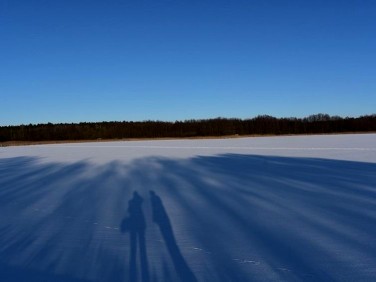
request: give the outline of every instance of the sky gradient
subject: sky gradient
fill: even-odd
[[[249,0],[130,0],[32,0],[0,0],[0,125],[10,125],[34,123],[127,120],[177,120],[222,117],[249,118],[263,113],[279,117],[301,117],[320,112],[344,116],[355,116],[376,113],[376,0],[313,1]]]

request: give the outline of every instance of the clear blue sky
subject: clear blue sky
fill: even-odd
[[[294,0],[90,0],[0,0],[0,125],[54,122],[68,122],[114,120],[181,120],[194,118],[227,117],[248,118],[262,113],[279,117],[302,116],[321,112],[333,115],[354,116],[376,113],[376,0]]]

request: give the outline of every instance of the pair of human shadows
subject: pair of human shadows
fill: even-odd
[[[143,198],[135,191],[132,198],[128,203],[128,211],[129,215],[122,220],[121,225],[121,232],[129,232],[131,244],[130,253],[129,274],[129,278],[131,282],[137,281],[137,264],[136,260],[137,254],[137,245],[139,250],[141,273],[141,280],[144,282],[150,281],[146,248],[145,237],[146,222],[142,209]],[[180,251],[176,241],[170,221],[161,199],[154,191],[150,191],[150,197],[152,209],[152,216],[153,222],[157,224],[159,228],[176,271],[182,282],[193,282],[198,281],[189,267]]]

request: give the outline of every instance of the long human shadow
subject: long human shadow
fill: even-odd
[[[195,276],[189,267],[180,251],[176,241],[170,221],[161,199],[154,191],[149,191],[152,208],[153,221],[158,225],[163,238],[171,258],[176,271],[181,280],[185,282],[190,282],[197,281]]]
[[[125,217],[122,221],[121,226],[121,232],[130,232],[130,240],[131,246],[130,251],[129,274],[129,278],[131,282],[137,281],[138,277],[137,264],[137,245],[139,249],[140,262],[141,270],[141,280],[144,282],[149,282],[149,275],[147,254],[146,250],[145,235],[146,224],[144,215],[142,209],[143,198],[135,191],[132,198],[128,203],[128,210],[129,216]]]

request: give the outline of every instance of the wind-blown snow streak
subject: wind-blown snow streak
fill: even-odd
[[[246,281],[372,281],[376,273],[376,134],[363,135],[251,138],[216,140],[190,140],[98,143],[11,147],[0,148],[0,281]]]

